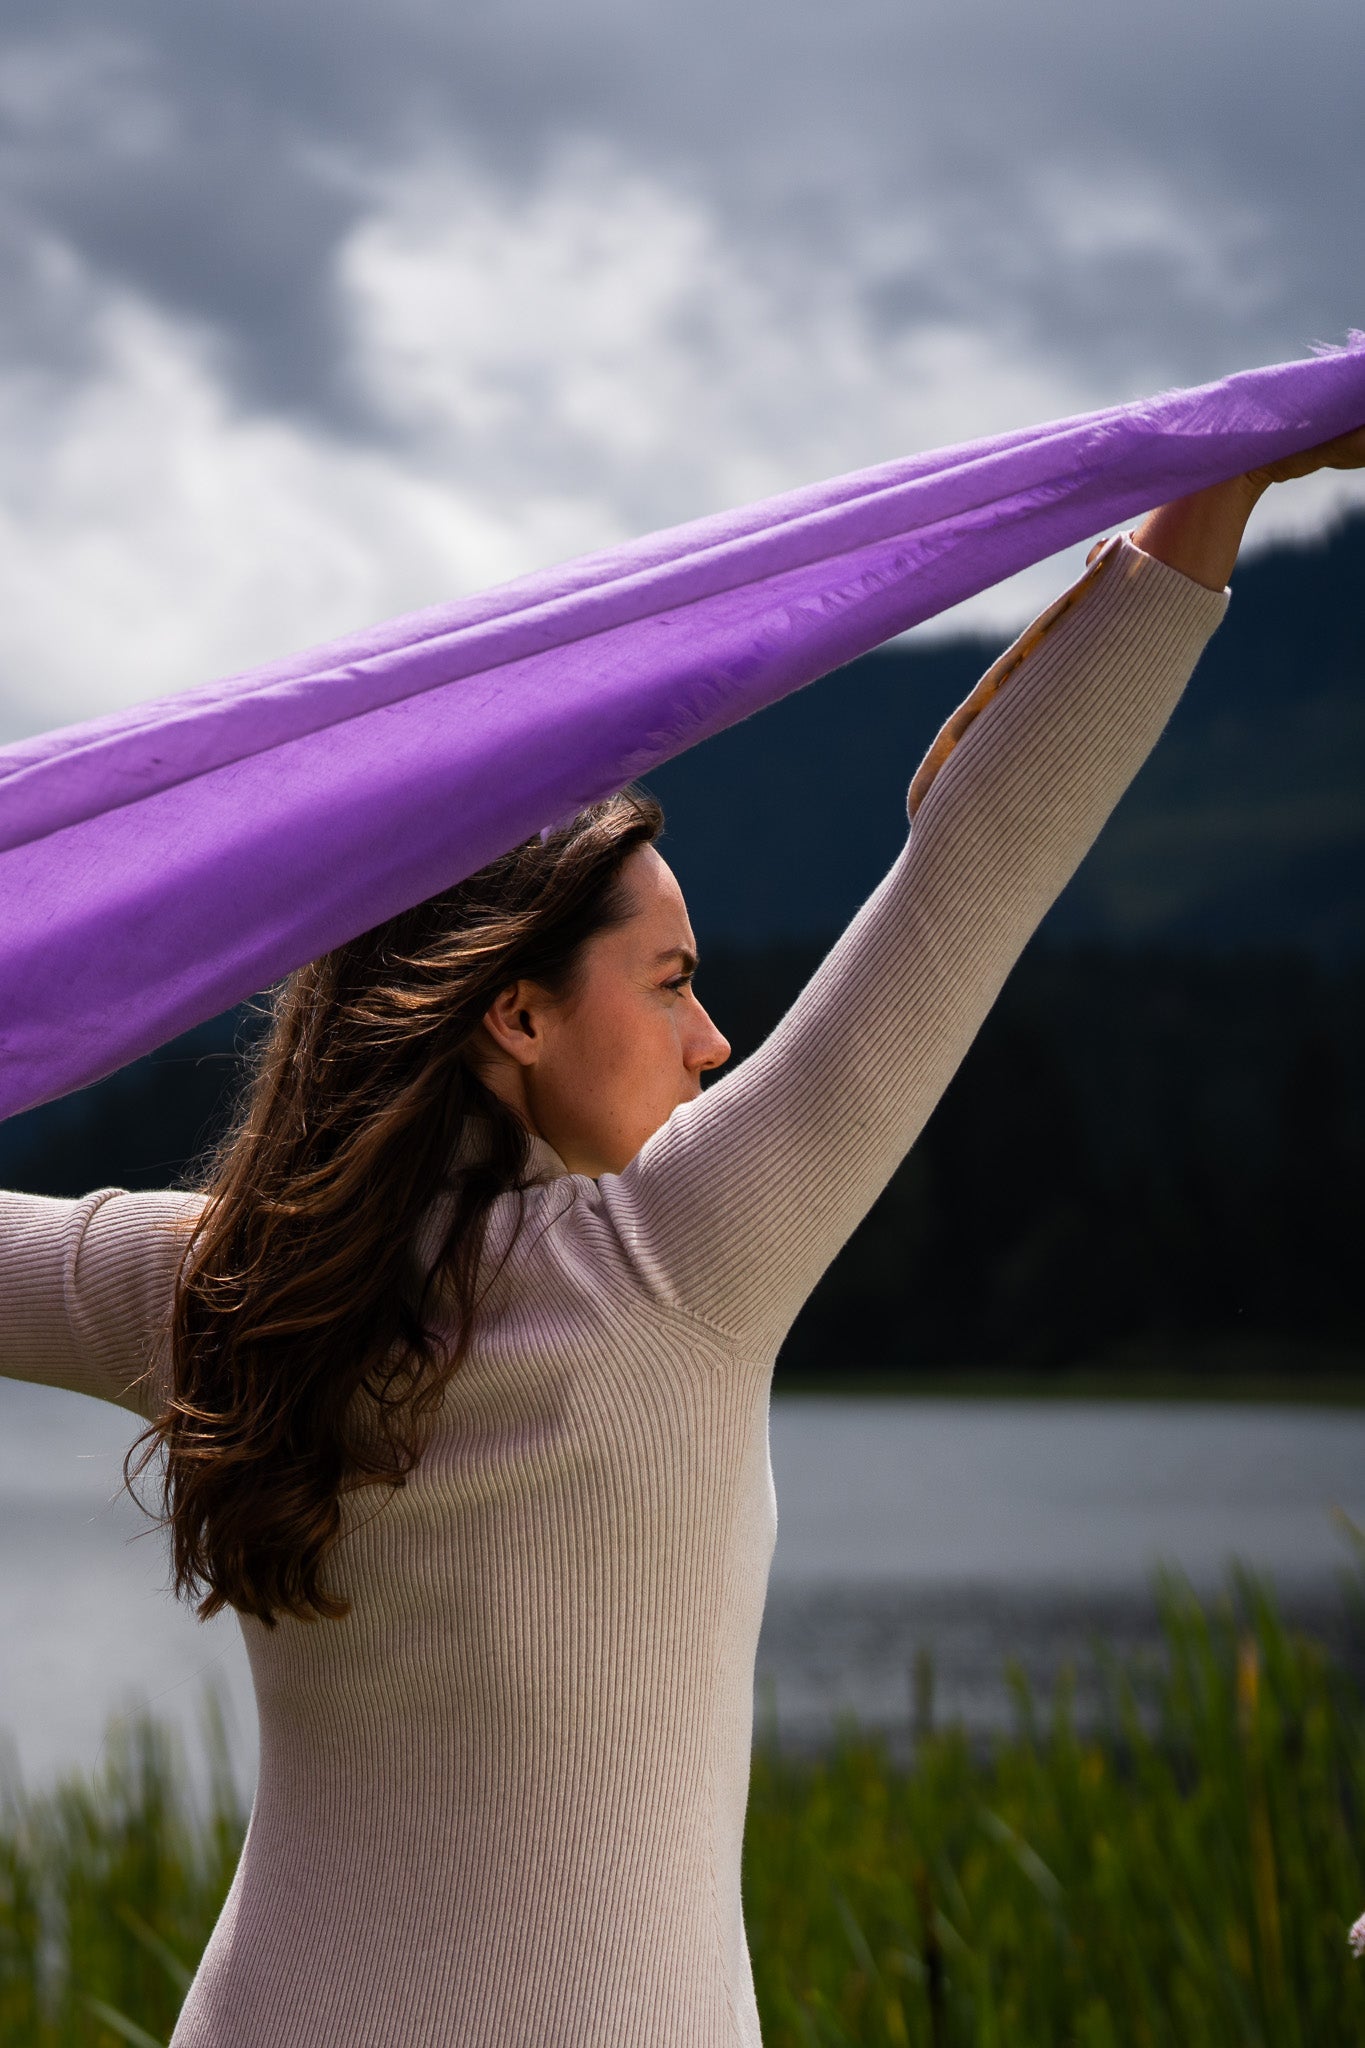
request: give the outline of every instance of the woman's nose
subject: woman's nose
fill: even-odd
[[[705,1028],[701,1032],[690,1063],[697,1072],[721,1067],[729,1058],[732,1050],[730,1043],[718,1029],[704,1010],[701,1017]]]

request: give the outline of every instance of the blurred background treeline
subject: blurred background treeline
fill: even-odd
[[[1312,546],[1275,548],[1238,570],[1233,604],[1161,742],[1031,944],[909,1158],[806,1305],[783,1350],[781,1377],[830,1381],[832,1359],[859,1374],[918,1378],[970,1368],[1006,1375],[1196,1375],[1229,1383],[1284,1373],[1355,1376],[1365,1362],[1365,1308],[1357,1282],[1365,1177],[1365,1108],[1358,1055],[1365,1018],[1365,516],[1355,515]],[[671,763],[648,778],[669,815],[665,851],[681,878],[704,957],[697,990],[742,1059],[774,1024],[895,855],[905,833],[905,786],[938,725],[1000,650],[989,642],[909,643],[872,655]],[[57,1194],[176,1183],[230,1111],[241,1048],[256,1025],[246,1008],[202,1027],[95,1087],[0,1126],[0,1184]]]

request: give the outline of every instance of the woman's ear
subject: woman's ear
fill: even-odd
[[[525,981],[518,981],[503,990],[485,1012],[481,1022],[498,1048],[523,1066],[534,1066],[544,1045],[543,1012],[543,993]]]

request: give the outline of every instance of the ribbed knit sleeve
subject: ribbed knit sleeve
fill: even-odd
[[[1067,882],[1162,731],[1228,601],[1117,537],[1076,582],[998,661],[938,738],[913,786],[917,802],[905,848],[781,1022],[753,1055],[676,1111],[621,1174],[601,1179],[601,1199],[625,1253],[655,1296],[703,1323],[749,1358],[773,1354],[805,1298],[904,1158],[974,1038],[1024,945]]]
[[[92,1394],[148,1415],[159,1397],[168,1350],[165,1340],[177,1265],[202,1198],[169,1190],[139,1194],[104,1188],[75,1201],[0,1191],[0,1374]]]

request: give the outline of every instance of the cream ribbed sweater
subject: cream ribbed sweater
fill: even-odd
[[[538,1138],[521,1242],[486,1300],[479,1339],[446,1395],[436,1436],[405,1491],[355,1494],[330,1576],[354,1604],[344,1622],[244,1624],[260,1715],[260,1776],[249,1833],[233,1887],[173,2038],[177,2048],[734,2048],[760,2039],[739,1896],[754,1660],[776,1523],[767,1431],[772,1361],[796,1311],[915,1140],[1023,947],[1159,735],[1227,601],[1117,539],[990,675],[942,738],[904,850],[764,1046],[672,1116],[620,1176],[577,1176]],[[164,1321],[181,1234],[197,1197],[101,1190],[77,1202],[0,1194],[0,1369],[145,1407],[137,1376],[165,1374]],[[516,1196],[494,1206],[488,1256],[504,1249]]]

